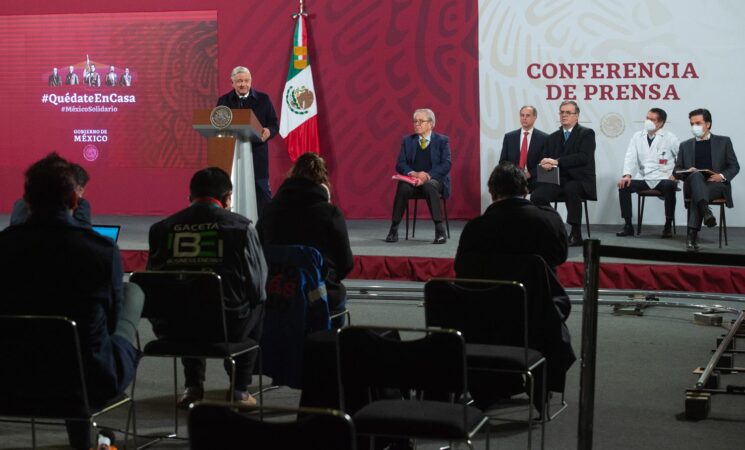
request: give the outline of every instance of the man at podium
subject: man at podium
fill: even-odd
[[[238,66],[231,71],[231,79],[233,90],[220,97],[217,102],[217,106],[226,106],[232,109],[251,109],[263,126],[261,133],[261,143],[254,143],[252,149],[255,184],[256,188],[257,212],[260,216],[264,205],[271,201],[271,192],[269,182],[268,153],[268,141],[278,133],[278,119],[274,108],[268,95],[251,88],[252,80],[251,73],[246,67]]]

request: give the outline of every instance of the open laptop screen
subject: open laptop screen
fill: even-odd
[[[119,237],[120,229],[120,225],[92,225],[92,229],[98,233],[111,239],[115,242],[117,242]]]

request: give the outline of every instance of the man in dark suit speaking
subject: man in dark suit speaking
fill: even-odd
[[[448,136],[432,132],[436,122],[434,112],[429,109],[419,109],[414,112],[413,121],[415,133],[403,138],[395,170],[399,173],[413,178],[412,183],[399,181],[394,200],[391,227],[385,241],[390,242],[398,242],[398,227],[410,197],[418,191],[423,193],[435,225],[435,238],[432,244],[442,244],[446,242],[446,234],[442,219],[443,218],[440,197],[448,198],[450,191],[450,180],[449,173],[451,166],[451,155]]]
[[[725,198],[727,207],[733,207],[731,188],[731,181],[739,171],[739,166],[730,137],[711,134],[712,119],[711,114],[707,109],[697,109],[689,112],[689,120],[694,137],[681,143],[679,149],[674,174],[681,179],[684,175],[680,171],[688,171],[684,184],[684,196],[691,199],[688,209],[687,236],[686,250],[691,251],[698,250],[697,236],[703,222],[708,227],[714,227],[717,222],[708,205],[708,201],[719,198]],[[700,170],[709,170],[706,173]]]
[[[563,101],[559,109],[561,127],[549,136],[544,146],[540,165],[545,170],[559,169],[560,184],[538,182],[531,196],[531,201],[537,205],[548,205],[563,194],[567,210],[567,222],[572,226],[568,242],[570,246],[582,246],[581,226],[583,198],[592,200],[596,200],[596,178],[594,154],[596,146],[594,130],[579,125],[579,107],[575,101]]]
[[[540,161],[542,148],[549,135],[533,127],[537,117],[537,111],[535,107],[527,104],[520,109],[519,114],[521,128],[507,133],[504,136],[502,148],[499,163],[508,161],[523,171],[529,183],[529,189],[532,191],[535,187],[535,183],[537,167]]]
[[[246,67],[236,66],[231,73],[232,91],[220,97],[217,102],[217,106],[226,106],[232,109],[251,109],[263,127],[261,131],[261,143],[253,143],[252,147],[254,174],[256,190],[257,212],[260,216],[263,207],[271,200],[271,192],[269,182],[268,153],[268,141],[278,133],[278,119],[274,108],[268,95],[252,88],[252,77],[250,72]]]

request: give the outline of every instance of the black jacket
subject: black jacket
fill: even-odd
[[[245,317],[250,312],[250,308],[266,300],[265,286],[267,275],[267,267],[257,234],[249,219],[226,210],[211,203],[196,202],[187,208],[153,225],[149,233],[149,247],[148,270],[212,270],[222,278],[224,301],[228,310],[236,312],[239,317]]]
[[[537,167],[541,159],[541,153],[546,140],[548,138],[548,134],[534,127],[529,145],[526,166],[531,176],[529,183],[532,187],[535,182],[537,175]],[[522,140],[522,128],[508,132],[504,136],[499,162],[508,161],[512,162],[515,166],[519,166],[520,155],[520,151]]]
[[[268,160],[268,141],[278,134],[278,119],[274,108],[268,95],[264,93],[251,89],[247,98],[245,101],[241,101],[234,90],[220,97],[217,102],[217,106],[226,106],[232,109],[252,109],[257,118],[263,127],[270,130],[270,137],[264,143],[252,143],[252,147],[254,170],[254,174],[256,180],[269,178]]]
[[[595,135],[594,130],[576,124],[565,144],[563,131],[561,127],[549,136],[544,146],[542,156],[558,160],[559,164],[561,182],[562,186],[568,181],[575,180],[581,183],[590,200],[596,200],[596,174],[594,154],[596,149]]]
[[[344,279],[353,268],[353,257],[344,216],[340,209],[328,202],[328,195],[324,187],[310,181],[299,178],[288,178],[280,187],[274,198],[265,208],[257,224],[257,228],[262,243],[266,245],[302,245],[311,246],[320,251],[324,258],[324,277],[327,281],[330,297],[335,284]],[[328,301],[333,304],[331,297]]]

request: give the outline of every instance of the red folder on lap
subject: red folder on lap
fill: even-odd
[[[418,179],[415,177],[408,176],[406,175],[396,174],[392,176],[392,180],[401,181],[417,186],[417,181]]]

